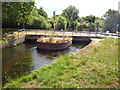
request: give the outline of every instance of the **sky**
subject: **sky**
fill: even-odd
[[[108,9],[117,10],[118,10],[118,3],[120,0],[35,0],[36,6],[39,10],[40,7],[44,7],[43,8],[47,13],[49,17],[53,16],[53,11],[57,12],[56,13],[56,15],[58,15],[62,13],[62,11],[70,5],[72,5],[76,7],[78,10],[79,8],[79,15],[80,17],[84,17],[90,15],[94,15],[99,17],[103,16]]]

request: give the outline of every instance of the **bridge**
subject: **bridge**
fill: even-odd
[[[73,37],[73,40],[75,41],[79,40],[77,41],[84,41],[94,38],[98,38],[113,37],[117,37],[118,35],[114,33],[106,33],[96,32],[92,32],[78,31],[67,31],[53,30],[41,30],[37,29],[39,30],[35,29],[37,30],[26,30],[26,37],[25,37],[28,41],[30,39],[31,40],[35,40],[41,36],[48,36],[52,35],[57,36],[69,36]]]
[[[39,37],[44,36],[48,36],[52,35],[61,37],[62,36],[71,36],[73,39],[73,41],[80,41],[84,42],[82,41],[87,41],[87,42],[95,38],[100,38],[113,37],[118,38],[118,36],[120,36],[119,34],[111,33],[94,32],[76,31],[68,31],[52,30],[48,30],[32,29],[23,29],[13,32],[6,33],[3,35],[3,39],[6,40],[8,40],[3,43],[2,44],[3,48],[4,46],[8,46],[8,47],[12,45],[21,43],[25,41],[36,41]]]
[[[51,35],[53,31],[56,33],[53,33],[57,35],[61,35],[65,34],[67,36],[100,36],[104,37],[113,36],[120,36],[120,34],[111,33],[101,32],[95,32],[81,31],[71,31],[67,30],[63,31],[59,30],[48,30],[34,29],[20,29],[20,30],[12,32],[6,33],[3,35],[5,36],[7,35],[10,36],[14,35],[12,36],[17,35],[18,35],[18,36],[22,34],[23,36],[23,34],[26,35]]]

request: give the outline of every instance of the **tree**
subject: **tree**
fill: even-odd
[[[104,15],[105,22],[105,26],[104,31],[116,32],[116,27],[118,23],[118,14],[119,16],[118,11],[109,9],[108,10]]]
[[[102,27],[106,24],[105,23],[104,19],[100,18],[99,18],[95,20],[95,23],[99,23],[99,27],[102,28],[104,28]]]
[[[72,28],[73,30],[75,21],[76,19],[77,21],[78,17],[79,10],[74,6],[71,5],[69,6],[64,10],[63,9],[62,16],[64,16],[66,18],[68,23],[67,22],[67,27],[70,28]]]
[[[54,28],[54,25],[53,18],[49,17],[47,20],[49,24],[50,22],[51,28]]]
[[[34,7],[35,3],[33,2],[3,2],[2,5],[2,23],[3,27],[8,27],[6,28],[11,27],[16,27],[20,26],[18,25],[23,26],[23,24],[25,24],[29,23],[30,17],[29,16],[32,11],[32,10]]]
[[[48,18],[47,14],[44,10],[43,7],[39,7],[41,8],[36,10],[38,10],[38,14],[39,14],[47,19]]]
[[[67,18],[67,19],[71,21],[75,21],[78,17],[79,10],[74,6],[70,5],[69,7],[64,10],[63,11],[63,16]]]
[[[110,18],[110,16],[115,14],[117,11],[115,10],[108,9],[108,12],[107,10],[103,16],[105,19]]]
[[[120,33],[120,12],[118,15],[118,23],[119,25],[118,30]]]
[[[66,18],[60,15],[59,15],[56,20],[56,28],[59,29],[65,29],[67,24]]]
[[[94,15],[90,15],[82,18],[86,21],[93,22],[94,24],[95,20],[95,16]]]
[[[78,17],[77,21],[80,22],[83,20],[81,17]]]
[[[31,14],[32,19],[31,22],[28,26],[28,28],[35,28],[39,29],[37,28],[42,29],[49,29],[51,26],[49,22],[48,23],[44,16],[42,16],[38,14],[38,10],[37,9],[33,9],[32,13]]]

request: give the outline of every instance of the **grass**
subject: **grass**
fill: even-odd
[[[23,58],[25,59],[32,59],[32,56],[27,56],[25,57]]]
[[[15,67],[20,67],[20,66],[32,66],[33,65],[33,62],[31,60],[32,59],[32,56],[27,56],[23,58],[25,59],[25,61],[21,61],[21,62],[17,63],[14,65]],[[27,61],[26,61],[27,60]]]
[[[3,43],[5,41],[1,40],[0,39],[0,43]]]
[[[118,47],[118,39],[110,38],[106,38],[108,39],[101,40],[99,44],[95,47],[94,48],[91,52],[86,54],[87,55],[75,56],[76,55],[64,56],[60,57],[57,61],[53,62],[52,64],[48,66],[46,65],[41,68],[38,70],[36,70],[29,75],[23,76],[15,80],[12,80],[11,78],[10,82],[5,85],[4,88],[118,88]]]

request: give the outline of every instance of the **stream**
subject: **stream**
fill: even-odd
[[[56,60],[61,56],[66,55],[70,55],[75,53],[87,45],[86,43],[74,43],[66,49],[65,50],[57,51],[52,51],[38,50],[36,44],[34,43],[23,43],[19,45],[18,45],[15,47],[7,48],[3,48],[2,51],[2,70],[3,84],[5,84],[7,82],[8,78],[16,78],[21,76],[22,75],[28,74],[35,70],[40,68],[41,67],[45,65],[49,65]]]

